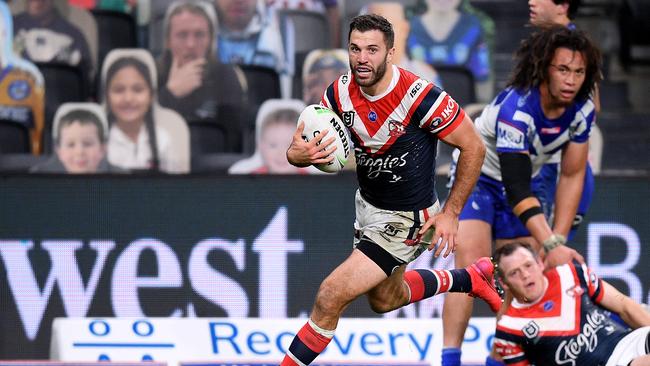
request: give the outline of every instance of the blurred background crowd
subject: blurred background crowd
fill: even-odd
[[[507,82],[513,65],[512,52],[532,29],[529,24],[529,4],[523,0],[403,0],[399,1],[341,0],[14,0],[0,3],[0,172],[71,173],[148,173],[313,174],[316,169],[298,169],[289,165],[284,156],[303,106],[319,102],[326,87],[349,68],[346,49],[349,19],[361,13],[378,13],[392,21],[396,32],[394,63],[442,86],[474,117]],[[597,121],[598,127],[590,141],[592,167],[598,175],[649,175],[650,163],[650,0],[582,0],[573,22],[588,32],[603,50],[604,80],[600,86],[601,111]],[[440,151],[443,166],[450,152]]]

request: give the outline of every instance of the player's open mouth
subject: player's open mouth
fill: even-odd
[[[571,90],[561,90],[560,92],[563,97],[566,98],[573,98],[576,93],[575,91]]]
[[[355,70],[356,74],[361,77],[365,78],[370,76],[372,72],[372,70],[371,68],[363,67],[357,67]]]

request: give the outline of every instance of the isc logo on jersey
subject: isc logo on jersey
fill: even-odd
[[[496,144],[497,148],[514,149],[524,149],[524,133],[520,130],[511,125],[501,122],[499,124],[498,122]]]
[[[305,141],[309,141],[320,134],[326,128],[329,132],[327,137],[335,137],[334,145],[337,149],[331,154],[334,154],[334,160],[327,164],[321,164],[315,165],[319,170],[330,173],[334,173],[340,171],[346,164],[352,149],[352,143],[347,129],[339,117],[331,110],[325,107],[318,105],[309,105],[304,109],[299,118],[299,121],[303,121],[305,125],[302,136]]]

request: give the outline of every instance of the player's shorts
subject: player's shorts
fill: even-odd
[[[502,183],[485,175],[481,174],[477,183],[469,197],[459,217],[460,220],[479,220],[484,221],[491,225],[492,231],[492,239],[510,239],[520,237],[526,237],[531,235],[524,225],[512,211],[512,209],[507,200],[505,189]],[[533,193],[537,195],[539,189],[533,185]]]
[[[428,235],[421,236],[417,233],[427,219],[440,211],[440,205],[437,200],[431,207],[422,210],[406,211],[385,210],[375,207],[363,198],[358,189],[355,196],[355,205],[356,217],[354,225],[355,230],[354,247],[360,250],[381,267],[388,276],[399,266],[415,260],[429,245],[433,234],[433,230],[429,231]]]
[[[620,340],[607,361],[606,366],[626,366],[630,364],[634,358],[645,355],[650,354],[650,326],[644,326],[633,331]]]

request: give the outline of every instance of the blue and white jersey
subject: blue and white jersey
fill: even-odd
[[[591,99],[585,101],[571,103],[560,117],[553,119],[547,118],[543,113],[538,87],[524,92],[511,88],[507,88],[495,97],[492,103],[487,106],[476,120],[475,125],[487,148],[486,156],[481,173],[501,182],[501,172],[498,154],[511,152],[518,153],[529,153],[532,163],[533,177],[537,175],[542,166],[557,152],[566,146],[570,142],[583,143],[588,141],[591,126],[594,120],[595,112],[594,104]]]

